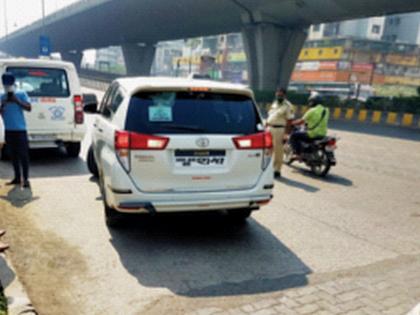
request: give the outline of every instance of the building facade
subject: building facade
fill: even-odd
[[[403,14],[390,16],[386,18],[383,39],[387,41],[407,43],[415,44],[420,45],[420,11],[419,13]]]
[[[292,77],[292,81],[297,82],[324,82],[347,83],[357,83],[365,85],[385,84],[396,85],[420,86],[420,46],[411,44],[393,43],[384,41],[349,38],[340,38],[336,39],[313,40],[306,43],[304,48],[301,52]]]
[[[343,37],[351,37],[371,39],[378,40],[382,38],[384,30],[385,24],[385,17],[374,17],[368,18],[355,20],[351,20],[339,22],[315,25],[311,26],[309,33],[309,40],[317,40],[326,38]]]

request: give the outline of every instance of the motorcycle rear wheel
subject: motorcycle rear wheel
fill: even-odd
[[[314,164],[310,166],[313,174],[319,177],[323,177],[327,176],[331,168],[331,165],[325,151],[319,149],[316,153],[318,156],[320,163]]]

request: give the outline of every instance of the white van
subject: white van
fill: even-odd
[[[32,111],[25,113],[29,139],[31,149],[46,148],[52,148],[64,145],[70,157],[78,157],[80,152],[81,144],[86,130],[83,111],[83,98],[80,84],[76,69],[72,63],[54,60],[34,59],[0,59],[0,73],[9,72],[15,76],[16,80],[17,89],[26,91],[31,99]]]

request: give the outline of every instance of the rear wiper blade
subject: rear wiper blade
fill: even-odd
[[[171,129],[181,130],[196,131],[200,131],[200,132],[204,131],[204,129],[199,127],[193,126],[184,125],[170,124],[160,124],[159,127],[161,127]]]

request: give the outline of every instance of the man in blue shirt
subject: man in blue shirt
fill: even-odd
[[[4,123],[6,144],[10,150],[15,176],[13,180],[6,185],[21,185],[23,180],[23,186],[26,188],[30,188],[29,177],[29,148],[26,124],[24,115],[24,111],[31,111],[31,106],[29,97],[26,92],[20,91],[15,91],[15,77],[10,73],[5,72],[2,76],[2,81],[5,92],[3,95],[0,94],[1,103],[0,112],[3,118]]]

